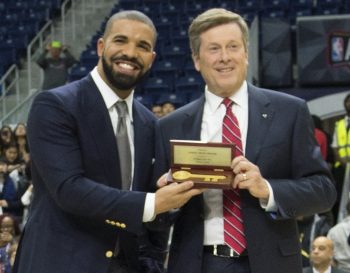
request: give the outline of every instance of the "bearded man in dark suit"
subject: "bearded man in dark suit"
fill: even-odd
[[[61,87],[40,93],[35,99],[30,112],[28,123],[28,136],[31,152],[34,198],[28,221],[23,233],[16,257],[14,272],[21,273],[115,273],[163,272],[163,255],[158,234],[149,235],[143,224],[150,221],[158,214],[181,206],[194,194],[199,194],[199,190],[191,190],[192,183],[188,182],[185,186],[175,185],[163,188],[154,193],[150,193],[155,149],[155,129],[156,119],[152,113],[132,97],[135,86],[151,68],[155,55],[154,49],[157,35],[152,21],[142,13],[135,11],[125,11],[116,14],[109,19],[103,37],[98,40],[97,47],[99,58],[97,67],[85,78]],[[119,144],[121,137],[115,133],[123,126],[124,145]],[[115,105],[119,102],[125,106],[124,112],[119,112]],[[127,157],[119,153],[122,149],[131,157],[126,165]]]

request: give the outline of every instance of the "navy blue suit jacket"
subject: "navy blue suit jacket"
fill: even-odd
[[[259,204],[259,200],[250,195],[247,191],[241,190],[242,208],[243,218],[250,264],[252,273],[302,273],[302,267],[298,231],[295,217],[301,215],[309,215],[330,209],[335,200],[336,193],[327,166],[322,158],[314,137],[309,113],[305,101],[278,92],[260,89],[248,84],[248,96],[249,110],[247,139],[245,157],[258,166],[263,177],[268,180],[273,190],[278,209],[277,213],[273,215],[263,210]],[[204,229],[203,195],[192,198],[180,211],[175,222],[168,267],[168,273],[201,273]],[[159,173],[167,171],[170,166],[170,150],[169,139],[200,140],[201,127],[205,98],[203,96],[197,100],[181,108],[160,120],[160,133],[158,143],[159,158],[165,158],[157,162]]]
[[[83,79],[50,91],[42,92],[36,97],[31,109],[28,122],[28,137],[31,151],[34,198],[29,218],[19,248],[15,272],[24,273],[86,273],[107,272],[111,260],[105,256],[107,251],[113,251],[117,237],[119,237],[122,254],[130,268],[138,271],[138,239],[145,232],[142,220],[146,193],[151,179],[154,159],[155,119],[152,113],[137,101],[133,101],[133,117],[135,156],[133,191],[122,191],[119,165],[118,150],[115,136],[108,111],[101,95],[90,75]]]

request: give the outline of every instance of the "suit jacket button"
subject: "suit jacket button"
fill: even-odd
[[[105,255],[107,258],[111,258],[113,256],[113,252],[111,251],[107,251],[105,254]]]

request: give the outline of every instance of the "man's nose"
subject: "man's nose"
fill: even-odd
[[[137,49],[135,45],[129,44],[125,46],[122,51],[124,55],[131,57],[133,57],[137,55]]]
[[[226,62],[230,60],[231,57],[229,51],[225,48],[224,47],[221,51],[221,56],[220,56],[222,61]]]

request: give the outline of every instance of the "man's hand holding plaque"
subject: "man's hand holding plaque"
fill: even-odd
[[[167,180],[167,175],[169,174],[165,174],[157,180],[157,185],[159,189],[156,192],[156,196],[155,211],[156,215],[161,213],[166,212],[172,209],[177,209],[181,207],[190,200],[193,196],[201,194],[206,189],[193,188],[194,184],[191,180],[187,180],[182,183],[173,183],[169,184]]]
[[[235,153],[235,146],[231,143],[207,143],[195,141],[171,140],[171,167],[167,179],[169,183],[173,182],[177,182],[179,183],[190,180],[194,182],[194,187],[199,188],[231,188],[233,183],[233,173],[231,168],[231,164]]]
[[[231,167],[234,175],[234,179],[232,184],[232,188],[236,189],[236,188],[245,190],[249,191],[250,194],[256,198],[259,198],[262,203],[266,205],[268,201],[270,195],[270,191],[267,180],[261,175],[259,167],[251,162],[243,156],[238,156],[233,159]]]

